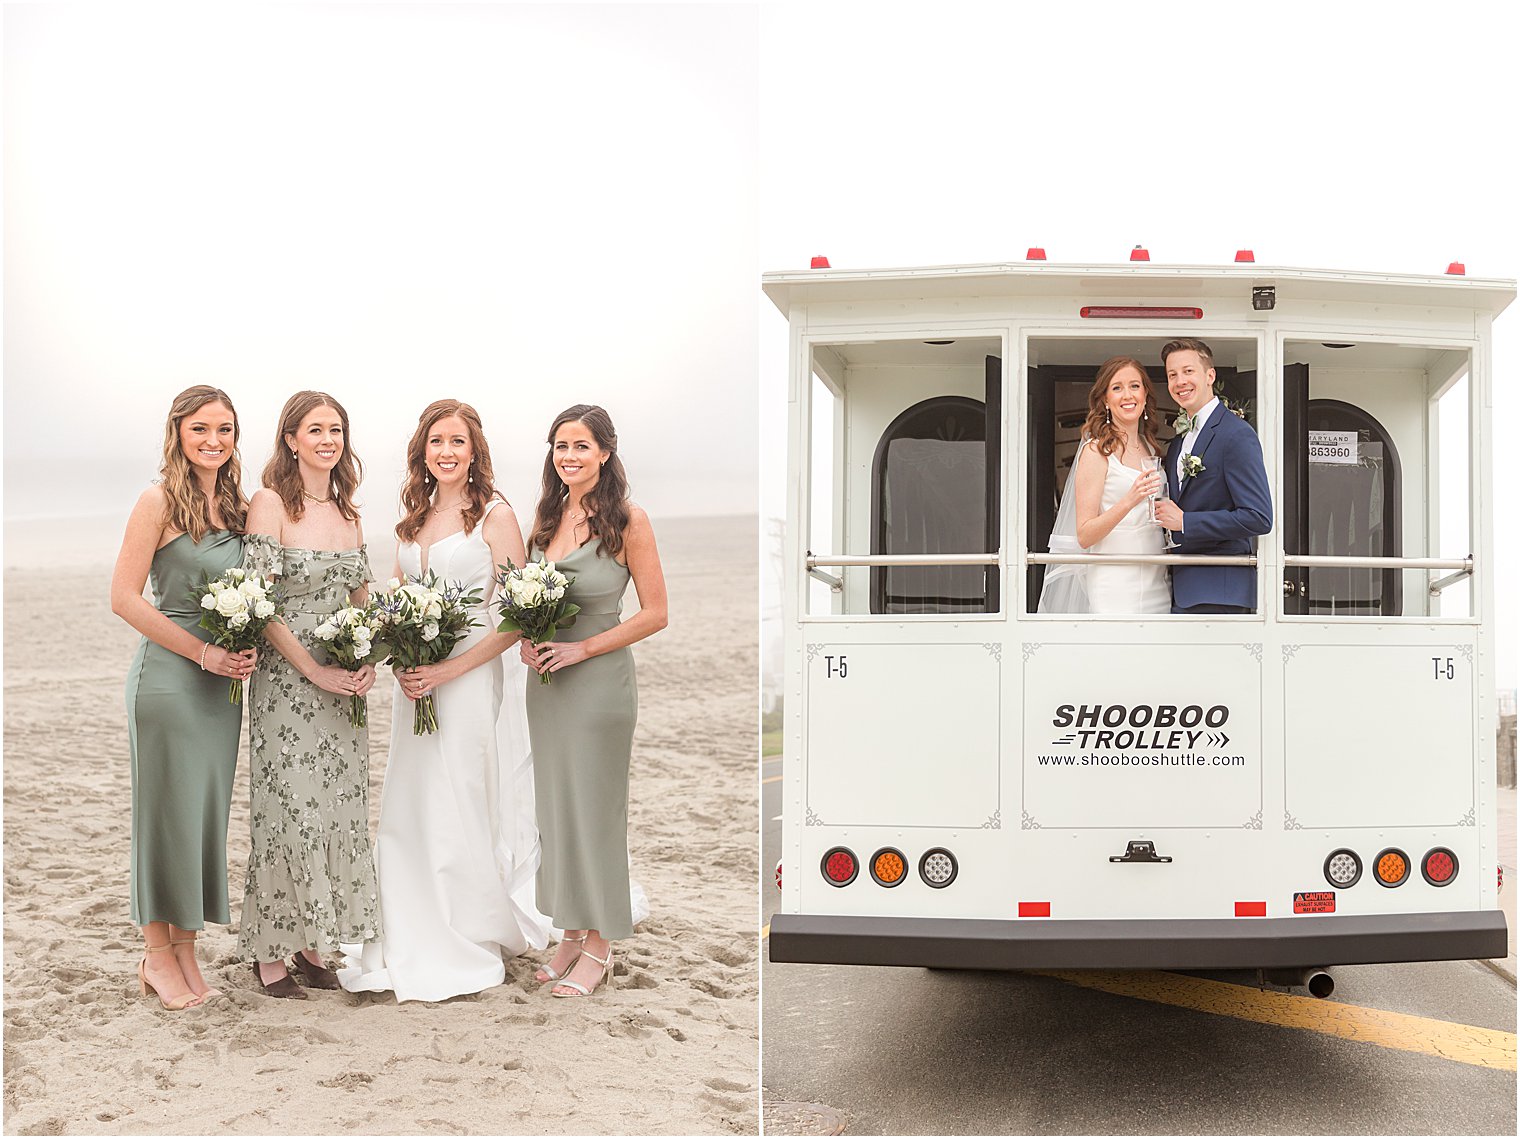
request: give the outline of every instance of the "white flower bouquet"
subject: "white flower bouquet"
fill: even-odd
[[[234,567],[215,578],[205,575],[199,587],[192,592],[191,598],[201,609],[200,628],[210,633],[209,643],[235,653],[257,646],[267,625],[281,615],[282,604],[274,585],[264,577]],[[241,679],[232,679],[228,700],[235,704],[242,703],[243,683]]]
[[[409,669],[445,660],[466,632],[482,623],[475,619],[474,610],[483,603],[479,589],[466,592],[461,582],[443,583],[432,570],[423,576],[409,575],[405,581],[393,578],[373,602],[369,611],[389,654],[388,659],[393,668]],[[438,730],[436,707],[431,693],[414,702],[414,735],[429,734]]]
[[[378,634],[382,626],[376,618],[373,606],[362,609],[346,606],[331,615],[314,629],[313,634],[322,644],[331,662],[353,673],[384,654]],[[350,699],[350,722],[355,728],[367,725],[367,697],[352,695]]]
[[[553,563],[543,561],[531,562],[519,568],[509,560],[505,566],[499,566],[496,581],[498,588],[497,605],[502,616],[498,631],[520,633],[536,646],[552,640],[560,629],[572,624],[581,607],[564,599],[574,579],[556,570]],[[551,683],[550,673],[540,673],[540,683]]]

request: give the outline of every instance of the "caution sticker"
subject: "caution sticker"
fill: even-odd
[[[1334,913],[1336,908],[1336,894],[1332,891],[1308,891],[1294,893],[1293,910],[1294,914],[1315,913]]]

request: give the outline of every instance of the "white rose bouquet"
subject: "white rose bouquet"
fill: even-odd
[[[554,564],[544,561],[530,562],[520,568],[509,560],[505,566],[499,566],[496,581],[498,588],[497,605],[502,616],[498,631],[520,633],[536,646],[553,640],[559,629],[572,625],[581,607],[564,599],[573,580],[554,568]],[[540,673],[540,683],[551,683],[550,673]]]
[[[258,646],[265,627],[282,613],[282,603],[273,584],[264,577],[233,567],[214,579],[204,574],[200,587],[191,592],[191,598],[201,609],[200,628],[210,633],[210,643],[232,652],[240,652]],[[242,702],[243,682],[239,679],[232,679],[228,700],[235,705]]]
[[[332,662],[352,673],[385,654],[378,634],[382,626],[376,619],[374,606],[361,609],[347,606],[335,612],[314,629],[313,634],[321,643]],[[367,705],[365,696],[351,695],[350,700],[350,722],[355,728],[367,725]]]
[[[391,579],[386,589],[373,600],[369,613],[389,654],[388,659],[393,668],[409,669],[445,660],[468,630],[480,625],[473,613],[483,602],[479,589],[466,592],[461,582],[443,583],[432,570],[423,576],[408,576],[406,580]],[[414,735],[429,734],[439,729],[434,699],[431,693],[414,702]]]

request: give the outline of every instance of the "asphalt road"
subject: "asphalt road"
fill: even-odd
[[[826,1133],[840,1126],[849,1134],[1065,1133],[1112,1134],[1516,1134],[1516,993],[1513,981],[1479,962],[1337,967],[1335,995],[1325,1001],[1258,989],[1255,973],[1067,975],[770,964],[763,964],[763,1080],[768,1134]],[[779,899],[772,874],[780,844],[778,760],[763,765],[762,898],[766,927]]]

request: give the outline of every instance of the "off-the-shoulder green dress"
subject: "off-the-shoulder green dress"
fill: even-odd
[[[304,947],[334,954],[340,944],[358,944],[377,935],[380,923],[368,809],[369,764],[366,730],[350,725],[347,697],[325,692],[306,679],[271,645],[265,644],[249,687],[251,844],[238,948],[247,961],[271,961],[286,958]],[[365,547],[340,552],[284,547],[266,535],[247,536],[245,568],[280,580],[284,597],[283,621],[319,663],[326,663],[325,651],[312,632],[322,620],[347,604],[351,591],[373,579]]]

